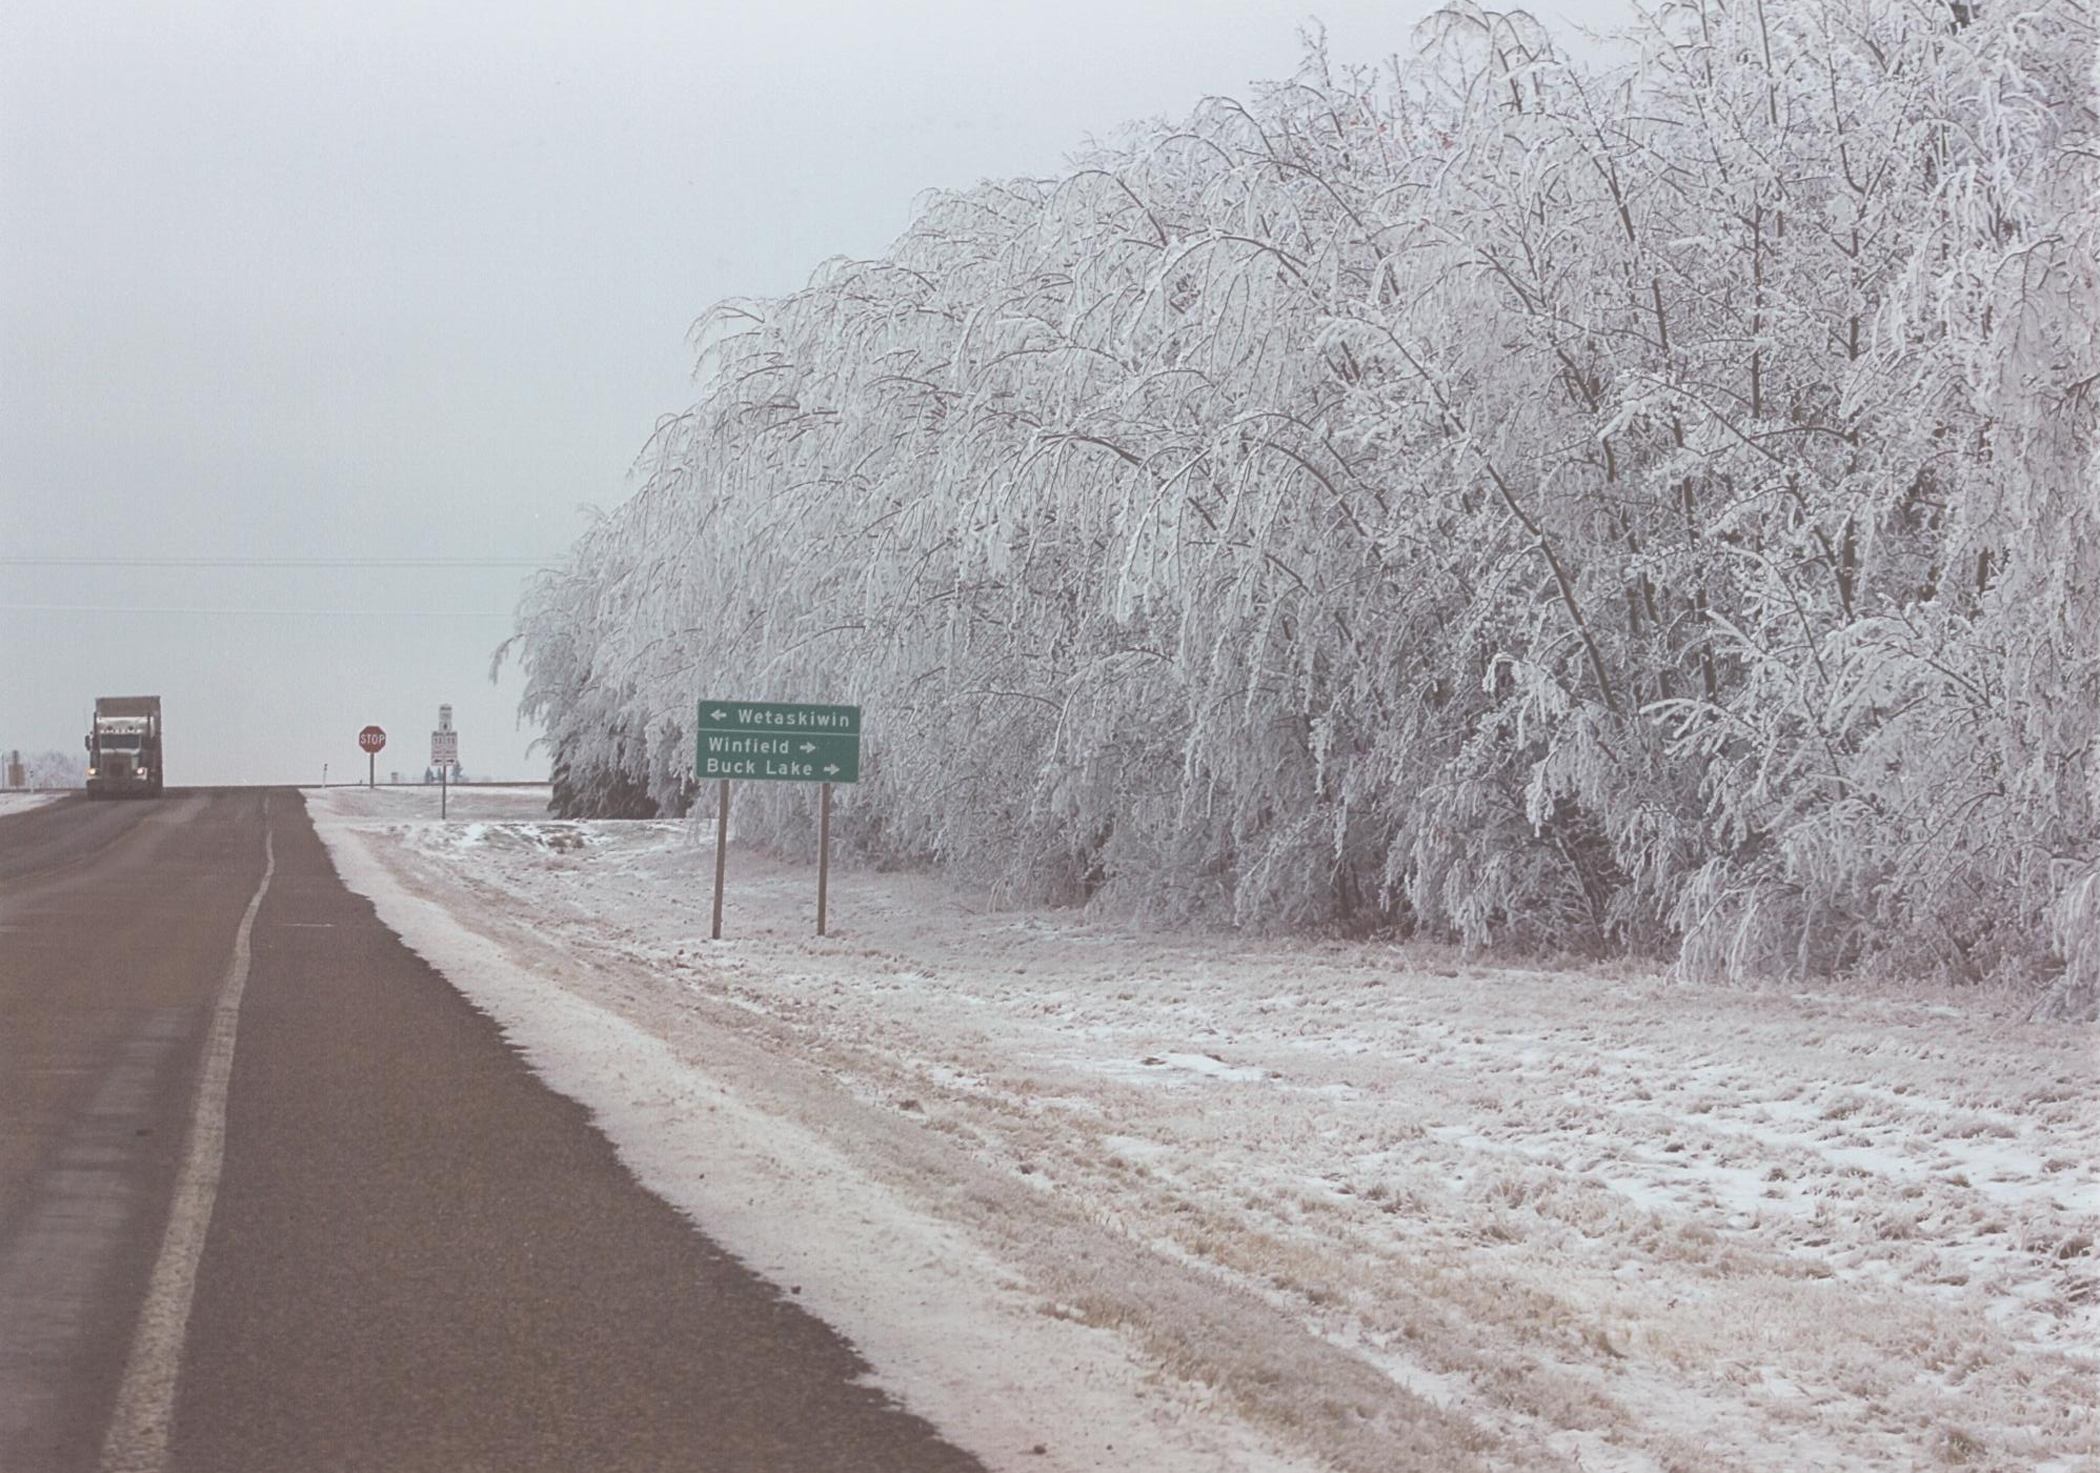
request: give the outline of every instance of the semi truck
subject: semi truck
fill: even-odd
[[[85,745],[87,750],[87,788],[90,799],[108,796],[160,796],[164,784],[161,699],[157,696],[98,697]]]

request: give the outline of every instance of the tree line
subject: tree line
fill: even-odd
[[[2100,957],[2100,543],[2094,438],[2100,223],[2091,12],[2081,3],[1701,2],[1661,6],[1593,65],[1572,59],[1527,15],[1448,5],[1384,68],[1338,67],[1315,35],[1289,79],[1118,135],[1055,176],[928,192],[885,255],[825,263],[798,293],[717,304],[695,326],[700,392],[645,447],[638,490],[526,589],[512,641],[569,813],[623,813],[689,800],[692,702],[702,694],[856,702],[868,708],[864,779],[839,813],[841,839],[873,862],[941,865],[1010,899],[1091,904],[1153,919],[1406,932],[1538,952],[1666,956],[1691,976],[1818,976],[1868,969],[2040,987],[2053,1009],[2091,1009]],[[806,844],[813,793],[767,784],[739,796],[739,832],[783,847]]]

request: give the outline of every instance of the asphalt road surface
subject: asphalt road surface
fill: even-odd
[[[0,818],[0,1472],[317,1473],[321,1470],[751,1470],[939,1473],[979,1466],[868,1386],[853,1349],[632,1181],[579,1106],[542,1086],[484,1017],[414,955],[337,878],[294,790],[172,791],[152,802],[63,802]]]

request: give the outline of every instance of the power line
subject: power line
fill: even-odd
[[[538,558],[352,557],[81,557],[0,555],[0,566],[38,567],[177,568],[221,567],[236,568],[375,568],[398,569],[542,568],[557,560]]]
[[[242,608],[150,607],[20,603],[0,604],[0,612],[32,612],[74,614],[305,617],[327,617],[360,620],[378,616],[512,620],[513,614],[506,611],[444,609],[405,609],[381,605],[357,608]]]

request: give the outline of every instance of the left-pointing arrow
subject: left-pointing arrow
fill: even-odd
[[[724,719],[728,713],[720,709],[716,709],[709,713],[712,718],[718,720]]]

